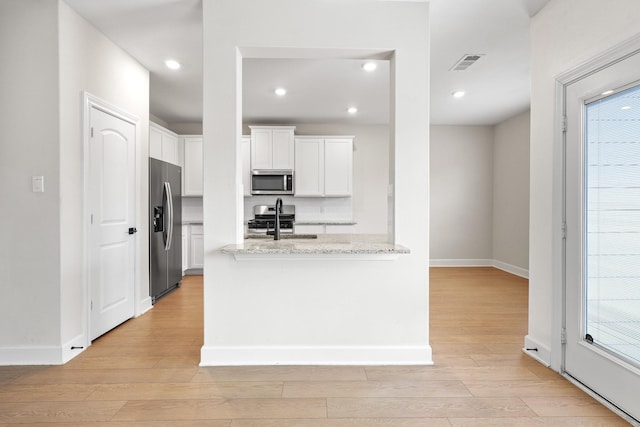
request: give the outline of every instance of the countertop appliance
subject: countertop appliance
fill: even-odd
[[[251,194],[256,195],[294,195],[294,189],[293,170],[257,170],[255,169],[251,171]]]
[[[150,250],[149,257],[150,279],[150,293],[153,303],[176,288],[182,279],[182,258],[181,213],[182,209],[181,194],[181,168],[176,165],[150,158],[149,163],[149,206],[150,222],[149,227],[150,233],[149,240]]]
[[[248,220],[248,233],[269,234],[273,234],[275,227],[275,205],[256,205],[254,208],[254,219]],[[282,212],[280,215],[280,233],[293,233],[294,229],[295,215],[295,205],[282,205]]]

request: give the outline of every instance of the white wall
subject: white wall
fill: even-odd
[[[0,4],[0,55],[3,59],[0,68],[0,126],[3,135],[0,149],[0,278],[0,365],[16,362],[29,363],[20,359],[27,350],[35,359],[57,357],[60,343],[60,219],[59,204],[60,194],[58,74],[57,15],[57,2],[45,1],[3,0]],[[31,193],[31,178],[34,174],[44,176],[45,193]]]
[[[560,368],[559,326],[552,323],[555,290],[561,286],[557,260],[557,246],[553,239],[560,228],[558,186],[554,187],[554,163],[558,158],[558,152],[554,148],[555,139],[554,126],[557,113],[555,109],[555,77],[573,68],[621,42],[638,34],[637,18],[640,14],[640,3],[636,0],[619,0],[604,2],[597,0],[551,0],[547,6],[533,18],[531,28],[532,53],[531,145],[530,180],[530,246],[529,329],[524,346],[538,346],[541,358],[556,370]]]
[[[529,151],[530,113],[528,111],[502,122],[494,127],[493,159],[493,257],[498,267],[524,276],[528,276],[529,246]]]
[[[59,5],[60,126],[61,234],[61,282],[62,308],[61,312],[63,348],[82,344],[82,339],[86,337],[86,304],[82,274],[84,250],[83,243],[83,142],[82,127],[83,113],[81,99],[83,90],[139,118],[140,144],[136,151],[136,165],[140,179],[136,196],[138,213],[136,241],[140,263],[136,268],[139,300],[135,303],[137,312],[150,308],[148,269],[148,165],[149,91],[149,72],[93,27],[62,1]]]
[[[11,202],[2,204],[0,268],[2,293],[0,300],[0,364],[54,364],[63,362],[73,355],[69,345],[84,342],[82,335],[86,324],[86,297],[82,283],[83,240],[82,235],[82,209],[83,153],[81,133],[81,90],[86,90],[139,116],[143,127],[148,127],[148,72],[84,22],[61,1],[27,0],[8,0],[0,3],[0,50],[3,58],[13,58],[0,67],[0,82],[2,89],[0,117],[4,136],[0,156],[1,198]],[[45,193],[31,193],[31,175],[44,175]],[[140,238],[140,256],[144,263],[148,252],[146,238]],[[140,206],[146,219],[146,197],[140,197]],[[148,280],[140,282],[148,293]],[[140,224],[141,234],[146,235],[144,224]],[[141,152],[146,159],[146,142]],[[140,187],[146,189],[146,177]],[[148,139],[143,130],[142,140]]]
[[[284,0],[257,2],[245,0],[220,0],[215,2],[204,2],[204,123],[205,321],[201,364],[303,363],[431,363],[431,350],[428,344],[428,178],[429,174],[428,89],[428,3],[419,2],[343,1],[339,2]],[[391,68],[396,81],[392,88],[395,124],[391,130],[390,182],[396,186],[391,204],[395,217],[395,229],[389,238],[410,248],[412,253],[393,261],[307,261],[287,262],[269,261],[239,262],[219,252],[220,248],[242,238],[241,148],[238,142],[241,134],[241,51],[246,55],[257,54],[258,50],[242,49],[247,46],[272,49],[258,52],[265,55],[296,54],[315,47],[314,56],[333,48],[333,55],[355,48],[360,56],[395,49],[395,65]],[[221,177],[236,176],[235,183]]]
[[[493,143],[494,131],[492,126],[455,126],[433,125],[431,129],[431,191],[430,250],[432,265],[491,265],[493,257],[492,243],[493,229]]]

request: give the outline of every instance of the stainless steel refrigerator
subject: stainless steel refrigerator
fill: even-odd
[[[182,279],[181,196],[181,168],[176,165],[150,158],[149,163],[149,208],[150,222],[149,226],[150,234],[149,242],[150,246],[150,293],[153,304],[158,299],[166,295],[177,287]]]

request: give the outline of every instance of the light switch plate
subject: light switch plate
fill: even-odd
[[[43,193],[44,191],[44,177],[42,176],[32,176],[32,192],[37,193]]]

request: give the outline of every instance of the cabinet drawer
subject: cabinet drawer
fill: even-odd
[[[192,224],[190,230],[191,234],[194,235],[202,235],[203,233],[203,225],[199,224],[198,225],[194,224]]]

